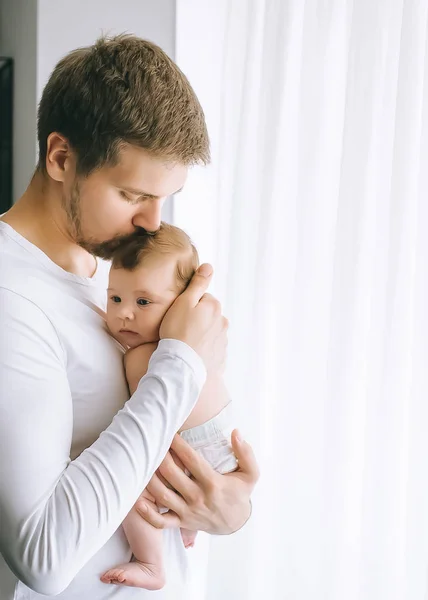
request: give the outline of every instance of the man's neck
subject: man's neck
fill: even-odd
[[[61,198],[61,185],[49,181],[48,177],[36,172],[29,186],[24,194],[0,220],[8,224],[21,235],[41,250],[55,263],[65,270],[80,276],[91,277],[96,269],[96,262],[95,258],[73,241],[68,231],[66,214],[62,207]]]

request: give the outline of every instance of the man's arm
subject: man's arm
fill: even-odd
[[[38,307],[15,293],[0,289],[0,550],[11,569],[30,588],[44,594],[57,594],[67,587],[78,572],[107,541],[118,527],[164,457],[179,426],[187,417],[196,401],[205,378],[203,363],[189,346],[177,340],[163,340],[151,359],[148,372],[132,397],[94,444],[84,451],[72,462],[69,457],[73,425],[72,400],[67,378],[64,352],[55,330],[48,318]]]

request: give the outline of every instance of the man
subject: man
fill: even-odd
[[[146,598],[149,592],[102,584],[98,577],[110,567],[132,558],[120,525],[162,461],[158,476],[154,476],[149,487],[154,499],[171,510],[163,516],[144,503],[139,506],[142,518],[165,530],[165,543],[172,571],[184,572],[186,558],[177,527],[227,534],[239,529],[250,516],[250,495],[258,476],[252,449],[234,433],[233,444],[241,469],[226,477],[214,472],[184,441],[174,435],[191,412],[209,370],[221,369],[225,354],[227,325],[218,302],[206,293],[212,270],[205,264],[164,317],[158,350],[154,354],[147,374],[129,401],[122,363],[123,351],[106,330],[103,315],[106,298],[108,263],[94,257],[108,258],[124,240],[159,228],[163,201],[183,187],[189,165],[209,161],[209,145],[202,109],[186,78],[172,61],[155,45],[128,35],[99,40],[94,46],[74,51],[59,62],[43,92],[38,115],[39,165],[26,192],[0,222],[0,509],[0,596],[2,600],[33,599],[40,593],[66,599]],[[193,477],[188,479],[167,451],[171,447]],[[171,597],[180,598],[175,587]]]

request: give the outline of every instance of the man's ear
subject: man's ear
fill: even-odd
[[[53,180],[59,182],[64,182],[70,170],[75,167],[75,159],[74,154],[67,139],[56,132],[52,132],[48,137],[47,142],[46,165],[46,171]]]

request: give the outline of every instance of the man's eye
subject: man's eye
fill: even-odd
[[[120,194],[123,199],[132,204],[135,204],[139,202],[139,198],[132,198],[127,195],[126,192],[122,191],[120,191]]]
[[[118,296],[112,296],[111,299],[114,303],[119,303],[121,302],[121,298]]]
[[[141,306],[146,306],[150,304],[151,303],[147,300],[142,298],[138,298],[140,299],[137,299],[137,304]]]

